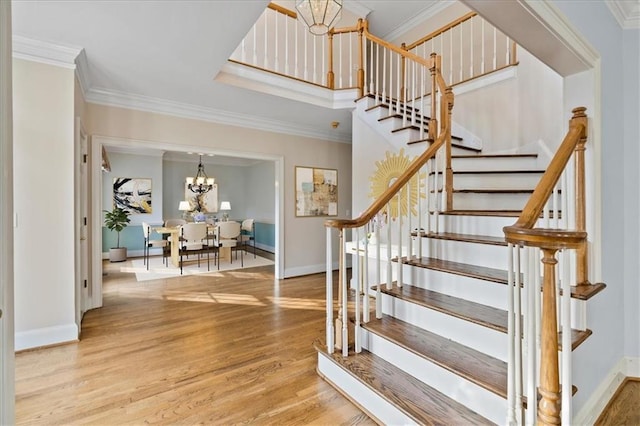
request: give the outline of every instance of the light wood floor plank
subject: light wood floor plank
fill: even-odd
[[[164,424],[234,424],[250,422],[261,424],[374,424],[367,416],[317,375],[314,340],[324,334],[324,275],[315,275],[276,281],[273,276],[273,266],[143,282],[137,282],[132,274],[118,272],[122,264],[104,263],[109,275],[104,277],[104,307],[85,314],[81,342],[19,353],[16,358],[16,415],[18,424],[73,424],[122,425],[151,423]]]

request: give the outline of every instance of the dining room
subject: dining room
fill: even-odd
[[[275,162],[270,160],[144,148],[105,145],[105,154],[109,171],[102,171],[101,199],[104,212],[118,207],[126,211],[129,221],[121,232],[114,232],[102,226],[102,247],[103,259],[108,258],[109,251],[115,246],[126,248],[126,262],[122,263],[123,272],[133,272],[140,281],[220,270],[228,270],[273,264],[276,254],[276,219]],[[207,223],[207,238],[204,242],[208,249],[198,253],[182,253],[181,244],[182,224],[191,224],[200,222]],[[237,224],[239,232],[233,244],[219,244],[218,223]]]

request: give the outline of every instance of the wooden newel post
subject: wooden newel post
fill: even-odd
[[[335,80],[333,68],[333,41],[334,33],[333,28],[328,31],[328,62],[327,85],[328,89],[335,89]]]
[[[586,207],[585,172],[585,148],[588,132],[588,120],[585,113],[586,107],[577,107],[572,110],[573,116],[570,122],[570,126],[582,126],[580,138],[575,149],[575,184],[576,206],[576,230],[581,231],[586,231]],[[577,285],[585,285],[589,284],[588,275],[588,263],[587,240],[576,250],[577,264],[577,272],[576,273]]]
[[[431,79],[431,112],[430,114],[428,138],[432,141],[435,141],[437,137],[437,130],[436,107],[436,99],[437,85],[436,81],[437,61],[437,56],[435,52],[430,55],[431,61],[430,73]]]
[[[359,67],[357,77],[357,82],[359,93],[360,98],[364,96],[364,83],[365,79],[364,68],[364,54],[363,35],[364,27],[362,18],[358,18],[358,34],[359,42],[358,40],[359,50]]]
[[[555,256],[557,249],[542,248],[543,254],[543,292],[541,326],[541,348],[540,381],[539,391],[541,396],[538,406],[538,425],[557,425],[561,423],[560,410],[559,374],[558,361],[558,339],[555,278],[555,267],[557,263]]]
[[[451,127],[452,121],[452,111],[454,104],[454,95],[451,87],[447,87],[444,97],[446,104],[446,117],[443,113],[443,120],[447,119],[445,124],[447,129],[446,139],[445,143],[446,143],[446,187],[447,195],[446,205],[447,210],[453,210],[453,182],[452,159]]]

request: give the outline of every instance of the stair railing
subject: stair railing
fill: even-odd
[[[508,360],[508,424],[555,424],[571,422],[571,399],[572,395],[571,364],[572,341],[571,282],[575,280],[578,286],[587,284],[587,234],[585,228],[585,165],[584,154],[587,135],[588,120],[583,107],[574,108],[568,132],[515,224],[504,228],[505,237],[509,248],[508,296],[508,329],[509,337]],[[575,193],[572,198],[566,193],[573,188],[565,186],[562,192],[563,200],[575,199],[574,205],[564,200],[559,210],[556,205],[554,190],[571,169],[568,161],[574,156],[573,176]],[[527,400],[526,421],[522,402],[525,383]],[[562,356],[558,356],[558,335],[560,331]],[[575,259],[570,258],[570,250],[575,250]],[[555,228],[549,227],[551,214]],[[542,214],[543,227],[537,227]],[[561,252],[560,263],[556,257],[557,251]],[[533,401],[538,401],[538,393],[540,398],[535,410]],[[543,266],[541,282],[540,262]],[[568,223],[575,221],[572,229]]]
[[[332,354],[335,349],[341,350],[344,357],[348,356],[349,338],[349,306],[347,271],[347,254],[352,255],[352,287],[356,289],[353,300],[354,318],[354,345],[356,353],[361,351],[360,330],[361,322],[368,322],[370,313],[369,299],[371,281],[376,283],[375,304],[376,318],[382,318],[381,294],[382,284],[389,290],[404,285],[403,267],[423,255],[420,233],[437,229],[438,213],[443,207],[438,195],[438,180],[443,174],[441,168],[438,172],[436,158],[443,155],[451,141],[451,114],[453,106],[453,93],[450,87],[445,86],[439,70],[439,58],[434,56],[427,60],[415,57],[394,46],[385,46],[389,51],[407,55],[408,59],[416,61],[436,75],[440,75],[436,82],[441,114],[439,134],[428,148],[388,182],[388,188],[356,219],[335,219],[326,221],[327,233],[326,292],[326,331],[327,351]],[[338,230],[339,248],[338,271],[338,309],[334,324],[332,233],[334,229]],[[369,259],[375,260],[375,277],[369,277]],[[379,39],[372,38],[376,44],[380,46]],[[349,230],[351,241],[347,242]]]
[[[449,83],[454,86],[517,64],[516,51],[516,43],[507,36],[474,12],[469,13],[457,19],[435,31],[410,44],[403,44],[403,48],[419,56],[426,57],[435,52],[446,59],[442,65],[443,73]]]

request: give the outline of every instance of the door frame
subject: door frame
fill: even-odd
[[[89,304],[90,285],[89,266],[88,226],[89,202],[88,195],[89,175],[88,164],[89,160],[88,153],[88,137],[81,120],[78,116],[75,122],[75,162],[76,166],[75,187],[75,231],[76,235],[75,244],[75,318],[78,329],[78,338],[80,335],[82,318]]]

